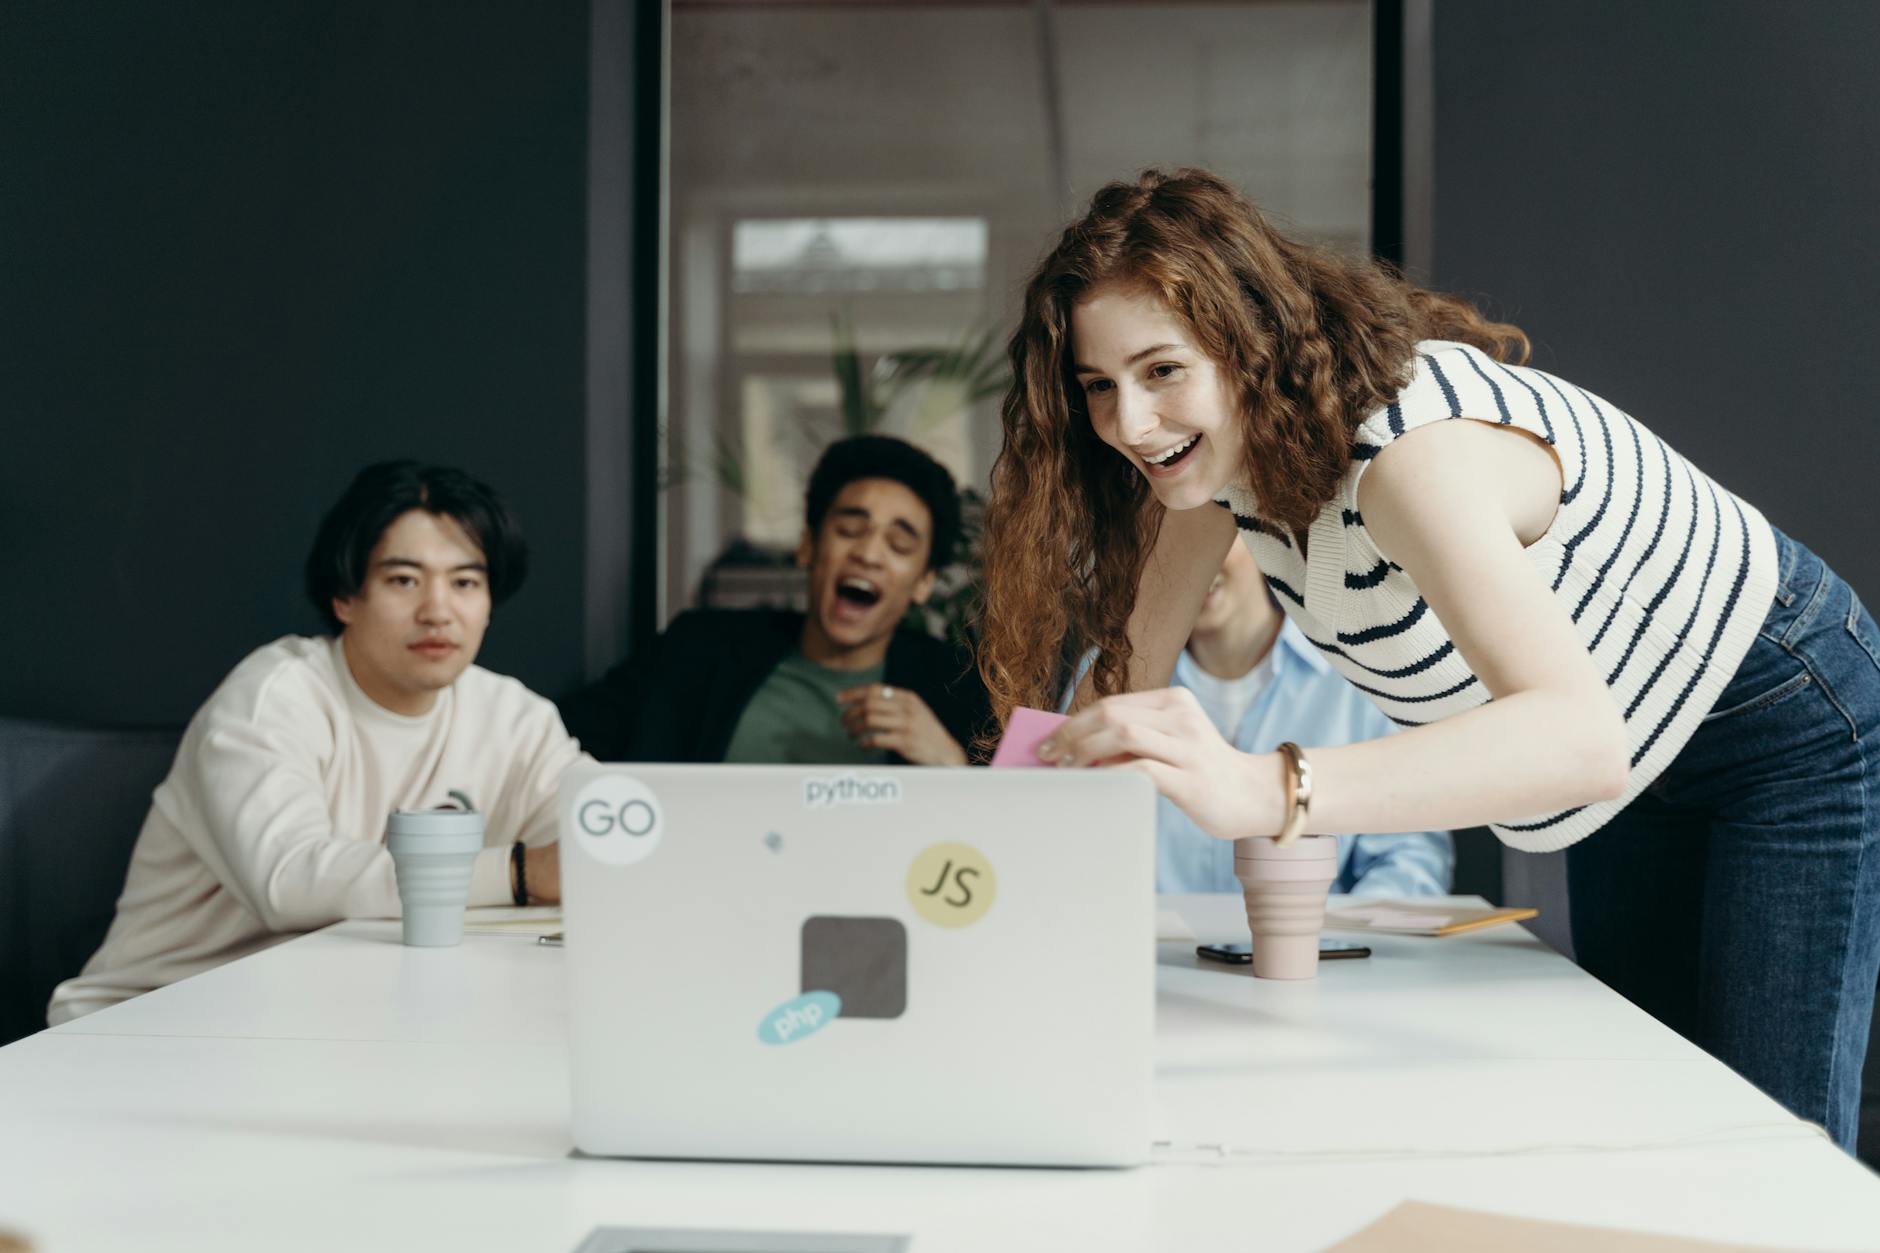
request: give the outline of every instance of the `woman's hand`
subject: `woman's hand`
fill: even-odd
[[[1039,758],[1057,766],[1104,765],[1139,770],[1150,778],[1160,793],[1178,806],[1206,833],[1220,839],[1273,835],[1281,829],[1285,819],[1284,763],[1278,754],[1248,754],[1235,749],[1221,736],[1188,689],[1165,689],[1107,697],[1072,717],[1038,747]]]

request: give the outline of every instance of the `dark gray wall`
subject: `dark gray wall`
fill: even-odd
[[[1872,417],[1870,366],[1880,334],[1880,80],[1871,61],[1880,41],[1880,5],[1867,0],[1812,0],[1804,4],[1591,0],[1436,0],[1434,7],[1434,283],[1486,297],[1487,307],[1520,323],[1536,341],[1536,361],[1621,405],[1832,563],[1872,605],[1880,597],[1872,480],[1880,465],[1880,424]],[[1880,1046],[1866,1064],[1861,1135],[1862,1159],[1880,1163]]]
[[[551,694],[581,677],[587,5],[239,3],[136,5],[12,0],[0,10],[0,599],[0,713],[115,722],[180,722],[244,653],[272,637],[318,624],[299,596],[299,567],[318,517],[361,463],[394,455],[455,463],[486,477],[511,498],[533,543],[535,568],[519,599],[499,612],[481,660]]]
[[[1804,4],[1610,0],[1440,0],[1435,4],[1434,281],[1441,288],[1485,295],[1489,309],[1517,320],[1535,340],[1537,364],[1594,390],[1630,412],[1835,565],[1869,601],[1880,600],[1880,550],[1874,545],[1873,475],[1880,466],[1880,423],[1874,419],[1870,367],[1880,335],[1880,80],[1872,56],[1880,41],[1880,7],[1869,0],[1812,0]]]

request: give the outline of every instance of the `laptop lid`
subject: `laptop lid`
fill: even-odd
[[[1153,787],[1134,771],[620,765],[571,769],[562,785],[562,872],[571,998],[575,1144],[587,1154],[794,1160],[1086,1165],[1138,1163],[1148,1154],[1154,1005]]]

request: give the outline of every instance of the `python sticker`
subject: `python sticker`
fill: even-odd
[[[785,1002],[764,1016],[756,1032],[760,1042],[769,1045],[791,1044],[819,1031],[840,1016],[842,1002],[840,996],[831,991],[813,990]]]
[[[929,846],[912,861],[906,880],[906,893],[916,912],[927,921],[946,927],[963,927],[979,921],[988,911],[996,898],[997,880],[989,860],[977,849],[965,843],[949,842]]]
[[[902,801],[901,783],[894,777],[850,773],[842,775],[803,780],[803,803],[806,808],[817,809],[841,805],[877,805],[898,804]]]
[[[626,866],[639,862],[656,850],[663,836],[663,819],[658,801],[651,790],[633,776],[610,773],[593,779],[572,801],[572,824],[582,848],[598,861],[612,866]]]

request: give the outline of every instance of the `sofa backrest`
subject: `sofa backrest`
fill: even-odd
[[[45,1027],[46,1004],[56,983],[77,973],[102,941],[123,886],[131,852],[155,788],[168,772],[181,736],[181,728],[88,728],[0,717],[0,1045]]]

